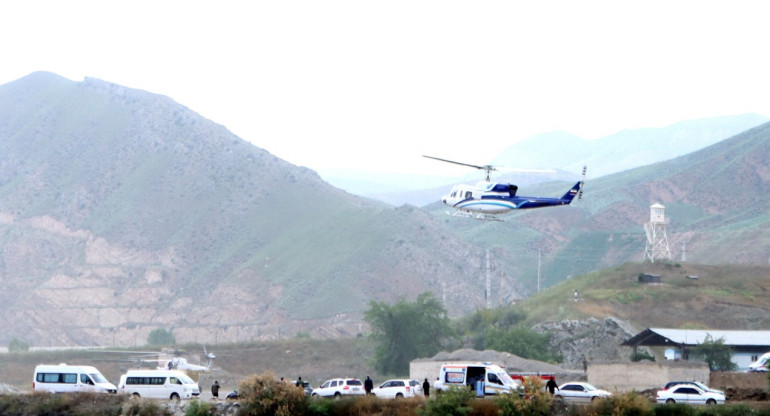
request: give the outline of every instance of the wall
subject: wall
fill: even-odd
[[[710,372],[708,366],[705,362],[675,361],[653,362],[644,361],[635,363],[589,363],[587,370],[587,378],[589,383],[599,388],[614,392],[641,391],[651,389],[661,389],[667,382],[677,380],[700,381],[708,385],[710,381]]]
[[[766,390],[769,384],[768,375],[770,373],[764,372],[726,372],[716,371],[711,374],[711,382],[710,387],[723,390],[727,390],[728,388],[737,389],[761,389]]]

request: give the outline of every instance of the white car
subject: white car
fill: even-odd
[[[667,390],[676,385],[693,385],[700,388],[702,390],[719,394],[724,396],[725,394],[723,390],[713,389],[700,382],[694,381],[674,381],[666,384],[662,390]]]
[[[318,388],[312,390],[312,397],[328,397],[339,398],[343,396],[365,395],[365,391],[361,380],[348,378],[340,378],[338,379],[331,379],[326,381]]]
[[[695,385],[689,384],[679,384],[664,390],[657,391],[656,397],[659,404],[671,404],[676,403],[708,405],[719,404],[724,404],[725,400],[725,394],[704,390]]]
[[[423,394],[421,385],[417,380],[401,379],[396,379],[392,380],[388,380],[372,390],[372,394],[380,398],[402,398],[415,397]]]
[[[610,397],[612,394],[609,392],[604,390],[598,389],[590,384],[582,382],[569,382],[558,387],[554,394],[554,398],[561,398],[566,401],[575,402],[590,402],[598,398]]]

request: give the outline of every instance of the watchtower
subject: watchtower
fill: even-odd
[[[650,206],[650,222],[644,225],[647,238],[646,246],[643,260],[649,259],[653,264],[656,260],[663,259],[672,260],[672,255],[668,243],[666,228],[668,221],[665,217],[665,207],[661,204],[657,203]]]

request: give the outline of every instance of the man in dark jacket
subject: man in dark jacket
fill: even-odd
[[[430,387],[430,383],[428,381],[426,377],[422,386],[424,394],[424,395],[427,399],[429,396]]]
[[[368,375],[364,383],[364,387],[365,389],[366,395],[370,395],[373,389],[373,382],[370,378]]]
[[[551,377],[548,381],[546,385],[546,388],[552,396],[554,394],[556,389],[558,389],[557,383],[555,381],[555,377]]]
[[[214,384],[211,386],[211,390],[213,398],[218,399],[218,394],[220,387],[221,386],[217,383],[219,382],[215,380]]]

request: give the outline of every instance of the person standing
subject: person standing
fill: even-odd
[[[428,381],[426,377],[422,386],[424,394],[424,395],[427,399],[429,396],[430,387],[430,383]]]
[[[546,388],[552,396],[554,394],[556,389],[558,389],[558,387],[555,381],[555,377],[551,377],[548,381],[546,385]]]
[[[298,377],[297,381],[295,382],[295,386],[299,387],[303,387],[304,389],[304,384],[301,377]]]
[[[215,380],[214,384],[211,387],[211,389],[212,395],[214,399],[218,399],[218,394],[220,387],[221,386],[217,383],[219,382]]]
[[[368,375],[364,383],[365,392],[368,397],[369,394],[370,396],[373,389],[373,382]]]

